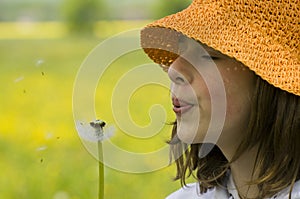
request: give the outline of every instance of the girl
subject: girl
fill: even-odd
[[[268,1],[252,0],[248,1],[232,0],[194,0],[187,9],[154,22],[143,29],[141,33],[141,44],[144,50],[152,60],[161,65],[168,74],[172,82],[171,86],[173,109],[176,114],[177,119],[174,124],[170,146],[177,165],[177,173],[176,178],[182,182],[183,188],[169,195],[167,199],[184,198],[232,198],[300,198],[300,58],[300,10],[299,1],[280,1],[276,0]],[[190,176],[197,178],[197,183],[191,184],[186,184],[186,179]]]

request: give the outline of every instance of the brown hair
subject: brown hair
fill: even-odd
[[[170,145],[172,154],[175,159],[177,170],[177,174],[175,179],[180,180],[182,185],[186,185],[186,178],[192,175],[200,182],[200,190],[203,194],[207,189],[216,186],[220,184],[226,176],[226,173],[230,167],[230,163],[236,160],[246,151],[255,146],[258,146],[258,153],[256,158],[255,169],[259,174],[257,179],[249,180],[249,184],[254,184],[258,186],[259,190],[259,194],[258,198],[270,197],[279,191],[291,185],[290,194],[290,199],[293,186],[296,180],[300,179],[300,171],[299,173],[300,164],[300,97],[282,90],[271,85],[257,75],[256,87],[252,101],[250,117],[248,125],[248,129],[232,160],[229,163],[219,148],[216,145],[206,157],[200,159],[198,156],[198,151],[202,144],[195,144],[187,145],[178,140],[176,133],[177,124],[174,123]],[[178,158],[180,153],[183,154]]]

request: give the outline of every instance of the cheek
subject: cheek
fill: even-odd
[[[226,114],[227,119],[232,120],[232,119],[237,120],[240,118],[242,118],[241,119],[245,117],[246,114],[247,116],[250,110],[250,103],[248,100],[246,101],[242,99],[237,99],[236,97],[233,99],[232,100],[229,96],[228,98]],[[234,119],[235,118],[237,119]]]
[[[228,103],[227,106],[226,116],[224,125],[223,132],[228,138],[232,139],[240,137],[241,133],[245,132],[248,126],[250,113],[250,103],[242,100],[238,101],[240,102],[232,103]]]
[[[210,105],[211,97],[215,97],[213,99],[219,103],[223,103],[225,97],[222,97],[225,89],[227,105],[228,113],[232,114],[237,113],[243,112],[244,107],[249,105],[250,99],[252,95],[255,85],[255,77],[254,73],[245,66],[233,60],[218,67],[224,86],[220,86],[217,82],[218,77],[212,72],[205,74],[211,75],[207,78],[208,82],[205,82],[201,76],[199,75],[194,78],[196,83],[193,88],[197,93],[199,100],[200,106],[203,105],[202,108],[207,109]],[[208,85],[212,92],[211,94],[209,91]]]
[[[235,72],[230,73],[224,78],[224,82],[225,86],[227,102],[226,119],[227,125],[236,126],[240,125],[243,126],[248,122],[250,110],[251,101],[251,97],[253,93],[255,85],[254,77],[253,73],[247,70],[240,69]]]
[[[239,64],[233,64],[230,66],[226,67],[226,69],[220,69],[220,71],[222,75],[225,88],[229,100],[237,100],[240,98],[249,98],[249,95],[253,92],[255,85],[255,77],[254,73],[244,66]]]

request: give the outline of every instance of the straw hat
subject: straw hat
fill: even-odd
[[[157,63],[169,66],[177,58],[176,49],[178,37],[181,33],[213,48],[228,56],[236,59],[246,65],[258,75],[274,86],[294,94],[300,96],[300,8],[300,4],[299,0],[234,0],[194,0],[190,6],[184,10],[156,21],[145,27],[141,32],[141,46],[151,59]]]

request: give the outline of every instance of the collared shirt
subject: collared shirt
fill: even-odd
[[[240,199],[236,188],[231,175],[228,176],[227,181],[223,186],[219,186],[209,189],[206,193],[200,194],[199,185],[200,184],[196,183],[187,184],[187,186],[180,189],[176,191],[169,195],[166,199]],[[288,187],[268,199],[289,199],[289,197],[290,187]],[[300,199],[300,181],[297,181],[294,185],[292,193],[292,199]]]

